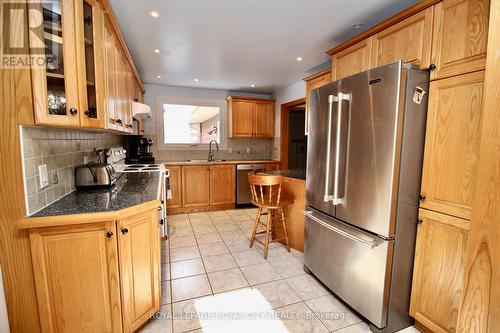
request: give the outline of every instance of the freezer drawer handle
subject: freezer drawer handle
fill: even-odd
[[[368,241],[345,231],[337,228],[329,224],[314,216],[312,211],[304,211],[304,214],[311,219],[324,227],[345,237],[363,244],[371,248],[375,248],[379,244],[377,242],[373,241]]]
[[[325,183],[324,202],[328,202],[333,200],[333,196],[329,194],[329,189],[330,167],[330,160],[331,140],[331,136],[332,108],[333,102],[337,102],[337,96],[329,95],[328,98],[329,107],[328,112],[328,127],[327,134],[326,157],[326,166],[325,179]]]
[[[340,198],[338,192],[339,183],[340,161],[340,142],[341,136],[342,114],[342,100],[350,101],[350,95],[343,93],[338,93],[337,98],[337,123],[336,138],[335,163],[334,186],[334,191],[332,199],[332,205],[338,205],[343,203],[343,198]]]

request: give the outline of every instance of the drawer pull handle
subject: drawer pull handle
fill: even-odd
[[[107,239],[108,238],[112,238],[114,234],[112,231],[108,231],[106,234]]]

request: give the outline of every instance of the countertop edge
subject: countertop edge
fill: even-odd
[[[226,165],[249,164],[277,164],[282,162],[278,160],[233,160],[231,161],[209,162],[196,162],[174,161],[161,161],[157,163],[162,164],[166,166],[182,166],[186,165],[187,166],[191,165],[195,166],[216,165]]]
[[[15,222],[16,229],[25,229],[71,225],[115,221],[123,218],[124,217],[132,216],[157,207],[161,206],[161,200],[156,199],[151,201],[150,201],[115,211],[77,214],[34,217],[25,217]]]

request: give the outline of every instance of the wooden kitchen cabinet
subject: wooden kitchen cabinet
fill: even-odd
[[[370,68],[370,63],[372,48],[372,38],[370,37],[335,54],[332,59],[332,82],[367,70]]]
[[[381,66],[401,59],[405,62],[417,64],[421,68],[427,68],[430,64],[432,33],[433,7],[429,7],[386,29],[372,36],[372,45],[371,68]]]
[[[490,0],[445,0],[435,5],[434,10],[434,25],[431,63],[436,64],[436,69],[431,72],[431,79],[438,79],[480,70],[485,68],[487,45],[487,37],[488,31]]]
[[[182,166],[182,207],[195,207],[208,206],[210,203],[210,167],[205,165],[199,166]]]
[[[331,70],[327,69],[304,78],[304,81],[306,81],[306,97],[305,120],[305,134],[308,135],[309,130],[308,126],[309,110],[310,109],[309,105],[310,93],[312,90],[331,82]]]
[[[120,273],[124,332],[134,332],[148,320],[152,314],[159,310],[160,306],[160,240],[158,226],[158,213],[153,209],[118,221],[117,226],[120,266]]]
[[[425,149],[421,192],[423,196],[420,207],[466,219],[471,219],[471,208],[476,185],[481,125],[482,121],[484,72],[476,72],[431,82],[430,86]]]
[[[182,189],[181,166],[167,166],[167,168],[170,172],[170,176],[169,179],[170,183],[170,187],[172,198],[167,200],[166,204],[167,208],[177,208],[182,206],[182,196],[181,198]]]
[[[455,332],[460,304],[463,292],[463,283],[465,259],[470,221],[420,209],[419,218],[421,222],[418,226],[411,301],[410,314],[421,324],[436,333],[450,333]]]
[[[235,194],[236,190],[235,186],[236,174],[236,165],[215,165],[210,167],[210,205],[231,204],[235,204]]]
[[[110,222],[54,227],[39,228],[30,230],[30,236],[32,259],[40,317],[40,324],[43,332],[122,332],[118,261],[115,221]]]
[[[275,100],[267,99],[258,99],[246,97],[228,96],[229,133],[229,137],[249,137],[272,138],[274,137],[274,113]]]
[[[118,107],[119,102],[117,96],[117,66],[116,62],[118,58],[117,55],[118,51],[112,29],[107,22],[104,31],[104,60],[105,69],[104,73],[105,79],[105,99],[106,121],[106,129],[118,130],[119,128],[117,121]]]

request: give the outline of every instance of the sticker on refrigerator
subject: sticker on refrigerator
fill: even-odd
[[[421,104],[421,103],[426,92],[420,87],[416,85],[415,90],[413,97],[413,102],[417,104]]]

